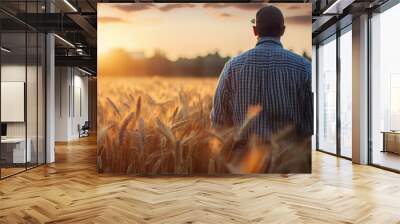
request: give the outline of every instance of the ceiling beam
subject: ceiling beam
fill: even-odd
[[[21,20],[40,31],[45,32],[53,32],[74,31],[79,31],[83,29],[65,14],[59,13],[19,13],[16,17]]]
[[[96,38],[97,36],[97,32],[96,28],[93,27],[87,20],[87,19],[80,14],[78,13],[70,13],[72,14],[67,14],[68,17],[78,25],[92,38]]]
[[[356,0],[337,0],[331,3],[323,12],[324,15],[335,15],[342,14],[344,10],[345,9],[355,1]]]
[[[92,69],[90,70],[96,71],[97,64],[97,60],[95,57],[87,56],[55,56],[55,65],[58,66],[72,66],[87,67]]]

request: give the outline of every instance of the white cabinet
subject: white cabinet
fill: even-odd
[[[20,163],[31,162],[32,160],[32,152],[31,154],[32,142],[30,138],[28,138],[25,143],[25,138],[9,138],[5,139],[2,139],[1,142],[2,146],[2,150],[3,150],[3,146],[5,151],[10,151],[12,155],[12,163],[18,164]],[[25,144],[27,144],[26,151],[25,150]]]

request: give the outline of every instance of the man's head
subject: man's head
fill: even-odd
[[[281,37],[284,33],[285,29],[284,20],[284,18],[281,11],[276,7],[272,6],[265,6],[258,11],[254,22],[255,26],[253,26],[253,30],[255,35],[259,37],[273,37],[277,38]]]

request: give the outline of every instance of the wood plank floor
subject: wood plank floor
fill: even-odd
[[[17,173],[22,172],[26,170],[25,167],[21,168],[17,167],[19,168],[10,167],[12,168],[6,168],[2,167],[1,169],[1,173],[2,177],[6,177]]]
[[[352,165],[350,161],[340,159],[318,152],[313,153],[313,175],[292,175],[288,177],[277,175],[261,175],[234,177],[194,177],[184,178],[174,177],[152,178],[103,175],[96,174],[95,159],[96,147],[94,138],[86,138],[85,140],[57,145],[57,163],[40,167],[7,179],[0,181],[0,223],[210,223],[400,223],[400,175],[368,166]]]

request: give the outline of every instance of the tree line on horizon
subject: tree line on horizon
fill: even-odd
[[[172,76],[187,76],[210,77],[215,77],[219,76],[225,64],[231,57],[222,57],[217,50],[204,56],[199,56],[192,58],[181,57],[176,60],[170,60],[163,51],[157,50],[154,53],[151,57],[139,58],[132,57],[132,54],[123,49],[114,49],[108,53],[99,57],[99,71],[100,75],[111,76],[161,76],[165,77]],[[311,59],[305,51],[302,56],[311,61]]]
[[[195,76],[206,77],[219,76],[225,64],[231,57],[222,57],[219,52],[209,53],[204,56],[199,56],[192,58],[186,58],[182,57],[175,60],[169,59],[164,52],[157,50],[151,57],[141,58],[135,58],[128,52],[122,49],[115,49],[105,55],[99,56],[99,72],[107,76],[111,75],[120,76]]]

